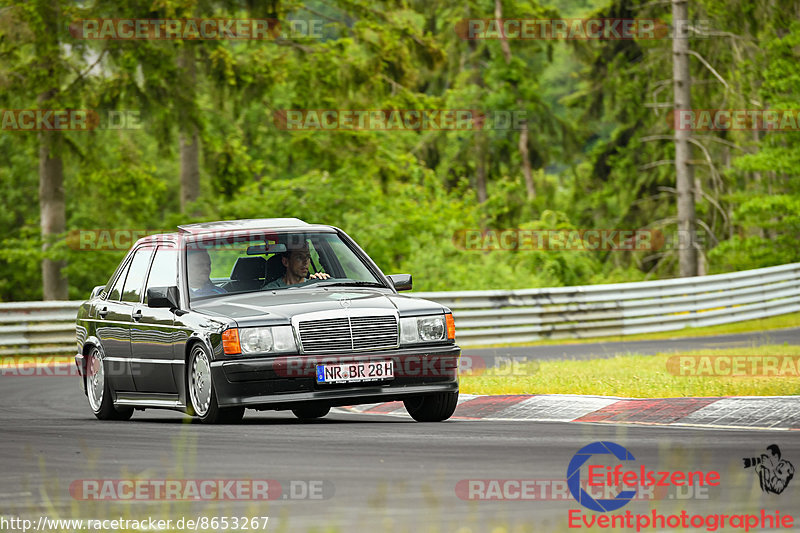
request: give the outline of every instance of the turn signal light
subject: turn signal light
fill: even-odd
[[[451,340],[455,340],[455,329],[454,320],[452,314],[448,313],[445,316],[446,318],[447,338]]]
[[[241,354],[241,349],[238,328],[231,328],[223,331],[222,336],[223,350],[226,355],[232,355]]]

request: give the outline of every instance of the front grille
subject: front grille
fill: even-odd
[[[353,349],[360,350],[378,349],[397,346],[398,342],[398,327],[394,317],[390,316],[384,317],[355,317],[351,318],[351,326],[353,345]]]
[[[368,316],[364,317],[349,317],[303,321],[299,322],[298,329],[304,353],[325,353],[332,352],[377,350],[389,348],[394,348],[398,346],[398,326],[397,319],[393,316]]]

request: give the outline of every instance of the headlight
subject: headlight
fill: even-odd
[[[420,339],[424,341],[435,341],[444,339],[445,327],[443,317],[435,317],[433,318],[418,319],[417,323]]]
[[[402,344],[443,341],[446,339],[447,326],[444,314],[436,316],[400,318],[400,340]]]
[[[272,351],[273,345],[273,336],[270,328],[244,328],[240,330],[240,345],[243,353],[262,352],[268,352]]]
[[[253,353],[268,353],[291,352],[296,351],[296,345],[291,325],[271,327],[232,328],[225,331],[222,336],[224,353],[230,355]]]

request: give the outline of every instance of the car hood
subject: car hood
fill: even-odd
[[[234,319],[240,326],[288,324],[294,315],[323,311],[341,311],[344,317],[348,310],[365,309],[396,310],[400,316],[442,313],[446,308],[434,302],[397,295],[388,291],[365,289],[352,290],[338,287],[300,290],[284,290],[273,292],[257,292],[217,297],[194,303],[191,309],[204,315]]]

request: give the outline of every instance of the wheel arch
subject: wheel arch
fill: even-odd
[[[208,337],[194,332],[186,341],[184,345],[184,370],[181,377],[181,385],[179,389],[179,397],[185,407],[187,413],[190,411],[191,404],[190,399],[188,373],[190,369],[190,359],[192,351],[196,345],[200,344],[204,346],[210,355],[210,362],[213,361],[213,356],[214,352]]]
[[[196,333],[194,333],[186,340],[184,354],[184,361],[188,367],[188,365],[192,350],[196,344],[202,344],[207,350],[210,356],[210,360],[213,360],[214,351],[207,336],[202,336]]]
[[[86,380],[88,372],[87,369],[88,359],[87,357],[92,349],[96,347],[101,352],[101,359],[105,359],[105,353],[99,338],[90,335],[84,342],[81,352],[84,357],[82,364],[83,368],[80,369],[81,377],[83,384],[84,393],[88,394],[86,386]]]

